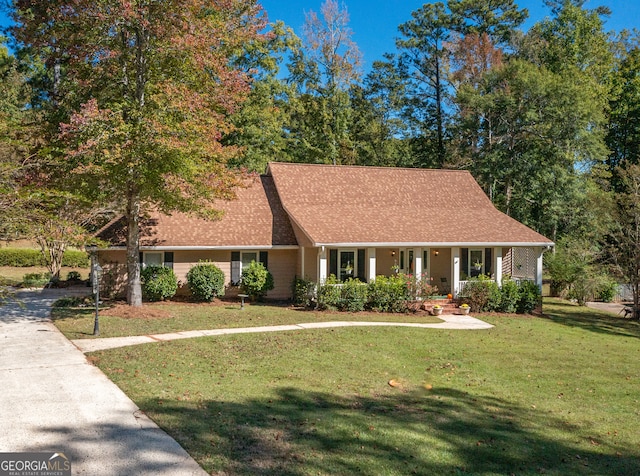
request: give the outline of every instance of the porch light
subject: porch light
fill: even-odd
[[[439,254],[439,250],[435,250],[434,253],[435,256],[438,256]]]
[[[395,257],[396,253],[395,251],[391,251],[391,256],[394,257]]]

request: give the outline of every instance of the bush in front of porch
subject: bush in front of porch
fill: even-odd
[[[358,280],[350,279],[341,283],[334,275],[330,276],[324,284],[318,287],[317,305],[320,310],[324,309],[355,312],[366,310],[381,312],[406,312],[409,308],[409,304],[417,300],[426,300],[437,294],[437,287],[431,285],[427,277],[423,276],[418,279],[414,275],[400,275],[392,276],[379,276],[374,280],[368,283],[364,283]]]
[[[541,298],[540,291],[537,285],[530,281],[522,281],[518,282],[510,279],[505,279],[501,286],[486,276],[482,275],[468,280],[459,297],[462,302],[469,304],[473,312],[529,313],[537,307]]]

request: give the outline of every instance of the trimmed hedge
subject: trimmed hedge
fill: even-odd
[[[247,269],[243,269],[240,286],[242,291],[249,295],[252,300],[261,299],[270,290],[274,289],[274,281],[270,272],[266,269],[262,263],[252,261]]]
[[[538,286],[534,283],[530,281],[525,281],[517,282],[509,279],[505,279],[500,287],[493,281],[486,277],[483,276],[470,279],[463,289],[463,293],[460,297],[462,301],[470,305],[473,312],[529,313],[536,309],[540,301],[540,292]]]
[[[148,266],[142,270],[141,275],[142,293],[144,298],[150,301],[161,301],[173,297],[176,293],[178,289],[177,279],[174,273],[173,269],[162,266]]]
[[[208,302],[213,301],[216,297],[222,295],[224,291],[224,285],[225,277],[223,272],[214,263],[201,262],[189,270],[186,276],[190,291],[196,300]]]
[[[46,264],[40,250],[32,249],[10,248],[0,248],[0,266],[19,267],[26,267],[43,266]],[[64,253],[62,265],[68,267],[88,268],[91,264],[87,253],[83,251],[72,250],[68,250]]]

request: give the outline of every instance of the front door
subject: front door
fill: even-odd
[[[357,269],[355,260],[356,256],[355,250],[345,250],[347,251],[339,250],[339,267],[338,271],[339,275],[338,278],[341,282],[351,278],[354,278],[355,274],[355,270]]]
[[[484,250],[480,249],[469,249],[469,276],[473,277],[477,277],[483,273],[484,263]]]

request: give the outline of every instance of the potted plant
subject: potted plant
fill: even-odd
[[[476,261],[473,265],[473,266],[475,270],[480,271],[482,268],[482,263],[478,261]]]
[[[462,314],[469,314],[470,308],[468,304],[464,303],[459,306],[460,311],[461,309]]]
[[[442,314],[443,310],[442,306],[438,304],[437,304],[433,306],[432,311],[432,315],[436,316]]]

